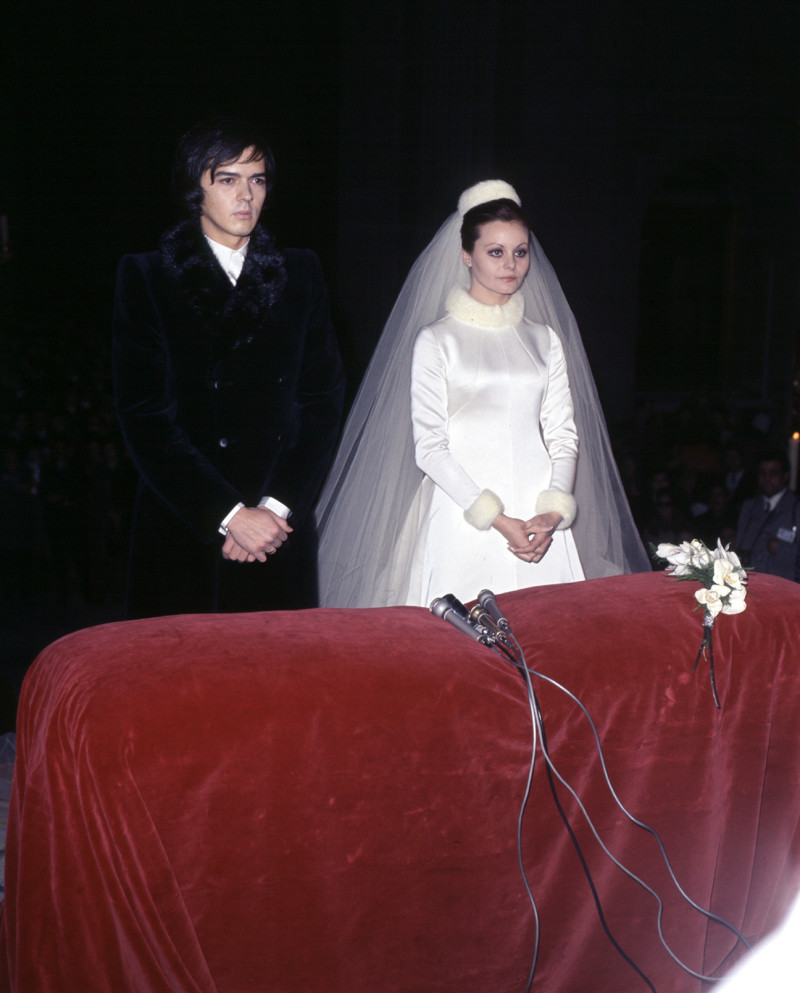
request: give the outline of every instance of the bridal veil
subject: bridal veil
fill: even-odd
[[[445,298],[455,285],[469,286],[461,255],[461,214],[458,210],[448,218],[413,265],[386,324],[352,406],[335,460],[316,509],[320,536],[320,601],[323,606],[360,607],[405,604],[406,575],[420,513],[420,486],[423,476],[415,464],[410,407],[410,375],[413,345],[420,329],[445,315]],[[578,513],[572,529],[587,579],[650,569],[614,460],[602,410],[576,322],[553,269],[535,237],[531,234],[531,265],[521,289],[527,318],[551,326],[559,337],[565,353],[579,439],[579,450],[575,486]]]

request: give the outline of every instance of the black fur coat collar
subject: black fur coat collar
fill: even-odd
[[[283,293],[287,280],[285,257],[277,247],[271,234],[258,225],[251,234],[244,266],[235,287],[231,286],[221,269],[197,222],[186,221],[166,233],[161,239],[159,250],[166,270],[176,278],[192,310],[205,322],[216,324],[220,316],[220,286],[223,294],[222,315],[224,320],[234,317],[249,317],[251,321],[273,306]]]

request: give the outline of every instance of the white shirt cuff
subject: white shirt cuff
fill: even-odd
[[[220,534],[227,535],[228,530],[227,525],[236,513],[246,505],[240,501],[226,516],[221,523],[218,530]]]
[[[275,498],[265,497],[259,502],[258,506],[271,511],[286,521],[291,514],[291,510]],[[223,535],[227,535],[229,522],[237,512],[245,506],[241,501],[228,513],[219,526],[219,533]]]
[[[265,497],[260,501],[259,506],[264,508],[270,510],[278,516],[287,521],[291,514],[291,509],[276,499],[271,497]]]

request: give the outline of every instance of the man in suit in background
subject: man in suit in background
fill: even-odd
[[[759,461],[757,472],[758,494],[744,502],[739,516],[735,548],[746,568],[794,580],[798,546],[797,534],[798,522],[798,498],[789,487],[789,460],[782,452],[766,453]]]
[[[163,236],[157,251],[123,257],[118,269],[113,326],[113,358],[116,407],[123,434],[140,477],[132,534],[127,603],[128,617],[194,612],[262,610],[309,607],[317,604],[316,554],[317,540],[312,507],[335,449],[345,385],[319,260],[310,250],[282,249],[258,222],[276,173],[273,156],[263,137],[243,121],[216,119],[193,127],[179,142],[173,173],[176,192],[188,218]]]

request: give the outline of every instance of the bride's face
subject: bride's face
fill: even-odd
[[[520,287],[529,267],[529,233],[527,228],[518,221],[491,221],[481,226],[478,238],[471,253],[463,251],[462,256],[470,272],[471,282],[469,293],[479,302],[491,305],[503,305]]]

